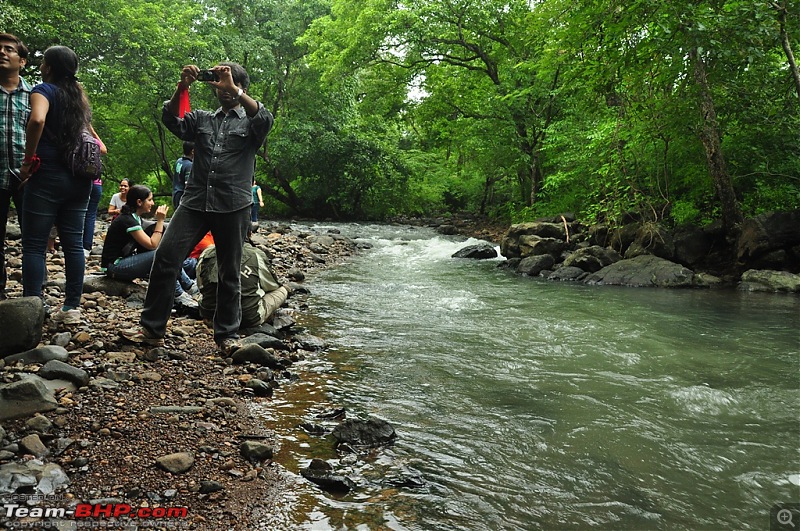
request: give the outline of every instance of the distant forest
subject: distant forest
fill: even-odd
[[[95,128],[108,146],[105,200],[124,176],[168,195],[174,162],[180,155],[180,143],[160,125],[161,105],[170,97],[185,63],[207,68],[223,60],[245,65],[253,81],[249,92],[275,114],[276,123],[256,164],[256,177],[265,193],[267,218],[297,215],[344,220],[381,220],[400,215],[477,214],[512,223],[572,211],[582,220],[615,223],[631,215],[668,224],[723,222],[729,229],[744,217],[770,211],[800,208],[800,76],[795,55],[800,47],[800,4],[783,0],[482,0],[410,0],[406,2],[371,0],[0,0],[0,30],[22,37],[33,53],[22,75],[36,84],[43,50],[56,43],[74,48],[82,61],[79,77],[91,98]],[[209,109],[217,105],[210,90],[198,83],[191,87],[191,106]]]

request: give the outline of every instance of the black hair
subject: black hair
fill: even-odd
[[[140,200],[144,201],[151,195],[151,191],[146,185],[132,185],[129,190],[126,197],[126,204],[121,209],[121,213],[124,214],[135,213],[139,205],[136,203]]]
[[[183,155],[188,157],[191,153],[194,150],[195,146],[194,142],[188,141],[184,141],[183,144]]]
[[[27,59],[29,51],[25,44],[16,36],[12,34],[8,33],[0,33],[0,41],[7,41],[14,42],[16,46],[19,57],[23,59]]]
[[[76,77],[79,65],[78,58],[74,51],[65,46],[51,46],[44,52],[44,61],[50,69],[50,81],[61,89],[58,94],[61,130],[55,132],[57,144],[63,153],[69,153],[78,145],[82,132],[91,122],[91,112],[86,95]]]
[[[241,85],[242,89],[245,90],[249,89],[250,80],[249,76],[246,70],[242,66],[237,63],[231,62],[222,62],[218,64],[221,66],[226,66],[230,67],[233,81],[235,85]]]

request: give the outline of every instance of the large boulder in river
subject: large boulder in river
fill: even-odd
[[[632,222],[634,223],[629,223],[610,231],[608,235],[608,245],[617,251],[621,255],[625,255],[626,251],[636,239],[643,224],[639,222]]]
[[[486,243],[481,244],[469,245],[459,250],[450,257],[455,258],[466,258],[482,260],[485,259],[492,259],[497,257],[497,252],[493,244]]]
[[[524,235],[534,235],[543,238],[554,238],[566,240],[566,232],[563,224],[559,223],[539,221],[535,221],[512,225],[507,232],[506,236],[513,237],[518,237]]]
[[[545,255],[534,256],[530,256],[521,260],[516,267],[516,271],[518,274],[530,276],[536,276],[545,270],[550,270],[555,264],[555,260],[550,254],[543,254]]]
[[[528,246],[532,242],[542,239],[551,239],[555,240],[566,241],[566,232],[563,224],[544,222],[530,222],[512,225],[506,233],[501,241],[501,254],[507,258],[520,258],[534,254],[527,250],[527,254],[523,254],[521,247],[526,241]],[[523,238],[533,236],[537,238]]]
[[[521,257],[526,258],[532,256],[550,255],[557,260],[568,247],[568,244],[563,240],[556,238],[544,238],[534,235],[521,235],[518,241],[518,245]]]
[[[456,226],[451,224],[442,224],[437,226],[435,230],[439,233],[445,235],[455,235],[459,232]]]
[[[307,468],[300,471],[301,476],[315,484],[325,491],[335,493],[346,493],[356,488],[356,484],[348,477],[340,474],[336,474],[331,464],[315,457],[309,464]]]
[[[550,218],[543,218],[535,221],[511,225],[501,240],[500,251],[503,256],[509,259],[516,258],[522,258],[533,255],[550,254],[557,259],[563,250],[576,244],[586,239],[586,227],[579,222],[575,221],[573,214],[566,213]]]
[[[44,307],[42,301],[39,297],[25,297],[0,301],[0,352],[1,357],[31,349],[40,343],[45,315]]]
[[[396,432],[392,425],[386,421],[375,417],[370,417],[365,420],[357,419],[350,419],[346,420],[334,428],[332,434],[339,444],[345,443],[350,445],[372,447],[378,446],[392,442],[396,437]]]
[[[558,268],[547,276],[547,280],[558,281],[579,281],[584,279],[589,273],[579,267],[571,266],[567,266]]]
[[[622,257],[613,249],[594,245],[588,247],[582,248],[569,255],[564,261],[563,267],[577,267],[587,272],[593,273],[622,259]]]
[[[609,246],[610,238],[613,230],[605,223],[599,223],[590,226],[588,229],[588,236],[587,240],[589,244],[604,247]]]
[[[742,276],[739,290],[746,291],[781,292],[796,293],[800,293],[800,275],[784,271],[756,270],[747,270]]]
[[[586,282],[591,284],[618,285],[638,287],[663,287],[678,288],[695,287],[694,272],[680,265],[652,255],[643,255],[619,261],[602,269],[586,278]]]
[[[721,222],[717,222],[701,227],[693,225],[683,225],[675,229],[672,234],[672,240],[674,247],[674,253],[671,260],[681,264],[693,270],[710,271],[718,274],[730,269],[735,261],[735,255],[733,247],[727,238],[727,233]]]
[[[741,230],[737,244],[737,257],[740,262],[754,269],[765,269],[769,266],[774,267],[781,262],[786,266],[778,268],[795,273],[800,272],[800,209],[795,211],[766,214],[745,220],[741,225]]]
[[[672,232],[663,225],[659,223],[648,222],[641,224],[635,234],[634,239],[627,248],[625,252],[625,258],[633,258],[640,255],[651,254],[669,260],[673,259],[674,253],[674,245],[672,236]]]

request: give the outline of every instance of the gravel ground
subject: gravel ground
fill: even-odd
[[[295,327],[282,328],[283,348],[273,351],[287,367],[275,371],[253,364],[236,365],[221,356],[214,343],[211,329],[201,321],[173,314],[163,350],[131,344],[119,337],[118,330],[137,324],[146,282],[137,282],[141,287],[125,298],[98,292],[84,294],[81,325],[67,326],[46,320],[42,343],[53,343],[66,336],[70,364],[85,369],[94,380],[88,386],[72,391],[56,391],[59,409],[30,418],[4,422],[5,445],[17,455],[0,463],[34,459],[17,448],[22,437],[36,433],[49,450],[41,461],[58,464],[69,477],[69,486],[42,507],[69,506],[78,503],[120,503],[138,507],[188,508],[186,517],[161,521],[162,529],[185,528],[202,530],[253,529],[261,511],[273,512],[271,507],[288,484],[270,459],[246,459],[240,447],[247,442],[275,446],[274,436],[250,412],[249,403],[270,399],[255,395],[246,385],[257,378],[272,387],[292,384],[291,362],[312,354],[295,341]],[[285,321],[304,306],[301,281],[306,274],[338,263],[357,252],[352,241],[332,235],[296,232],[286,226],[263,224],[253,241],[270,255],[278,280],[293,287],[292,294],[279,313]],[[59,252],[48,259],[49,280],[46,297],[53,308],[62,300],[63,258]],[[11,242],[8,254],[12,273],[8,288],[10,297],[20,296],[19,269],[21,262],[19,246]],[[168,472],[156,463],[159,457],[182,452],[192,465],[185,471]],[[17,372],[35,372],[38,366],[3,366],[3,382],[14,381]],[[87,274],[99,272],[98,254],[93,254],[87,262]],[[5,525],[38,522],[38,518],[6,520]],[[113,521],[103,517],[96,522],[107,525]],[[139,525],[160,524],[151,518]],[[262,386],[256,394],[272,391]]]
[[[186,508],[185,517],[128,521],[126,529],[252,530],[258,527],[259,515],[281,513],[275,505],[292,483],[269,458],[246,458],[241,445],[263,445],[278,451],[276,436],[251,413],[251,403],[269,401],[268,388],[293,384],[292,362],[321,353],[308,351],[308,343],[298,339],[303,331],[292,325],[292,316],[308,310],[303,295],[302,280],[317,270],[338,265],[359,251],[355,243],[338,235],[296,231],[283,224],[263,222],[253,242],[269,254],[278,280],[292,287],[288,302],[276,313],[283,322],[280,336],[283,347],[272,351],[286,366],[274,371],[255,364],[238,365],[221,356],[214,343],[209,326],[188,316],[173,315],[164,349],[152,349],[128,343],[119,336],[119,329],[136,326],[147,282],[137,281],[138,287],[127,298],[100,292],[83,294],[81,325],[67,326],[46,320],[42,343],[65,343],[71,365],[83,368],[93,378],[89,385],[72,391],[65,389],[55,392],[60,407],[51,412],[3,423],[0,427],[0,446],[7,450],[4,457],[0,451],[0,464],[31,462],[35,458],[19,448],[21,438],[36,433],[48,450],[41,462],[58,464],[69,477],[69,484],[37,507],[74,507],[77,503],[128,504],[133,508]],[[46,301],[55,309],[63,299],[63,258],[59,252],[48,259],[49,280]],[[471,220],[447,220],[460,233],[498,242],[503,228]],[[18,240],[7,243],[7,259],[11,275],[7,290],[11,298],[21,296],[21,248]],[[99,273],[99,253],[107,223],[98,221],[96,247],[87,262],[87,275]],[[36,372],[37,366],[6,365],[0,360],[0,383],[13,382],[20,372]],[[4,519],[0,516],[0,526],[26,525],[42,528],[41,517]],[[123,522],[101,516],[84,523],[99,527],[123,527]],[[172,454],[180,454],[176,470],[166,471],[158,460]],[[57,528],[76,529],[75,520]],[[434,220],[414,224],[439,225]],[[252,385],[256,379],[268,385]]]

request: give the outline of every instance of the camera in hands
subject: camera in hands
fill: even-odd
[[[211,70],[200,70],[197,77],[197,81],[219,81],[219,76],[215,71]]]

